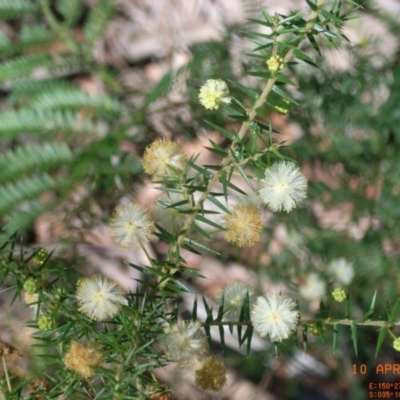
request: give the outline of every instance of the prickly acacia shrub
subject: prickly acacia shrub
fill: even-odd
[[[368,90],[358,93],[362,80],[351,86],[345,79],[321,86],[328,68],[310,74],[305,65],[320,66],[326,39],[337,47],[345,37],[341,27],[351,16],[353,2],[306,1],[310,8],[285,15],[262,12],[247,31],[253,49],[238,63],[248,76],[240,76],[232,69],[231,50],[220,54],[208,44],[193,49],[195,56],[182,77],[179,72],[167,75],[154,90],[125,88],[116,69],[110,69],[92,56],[95,44],[103,35],[115,9],[114,2],[100,0],[83,13],[80,1],[32,2],[18,0],[0,2],[0,18],[12,20],[0,34],[0,84],[10,96],[6,111],[0,110],[0,126],[7,143],[5,154],[0,155],[0,217],[10,214],[0,239],[0,284],[25,301],[29,311],[41,368],[32,368],[26,358],[27,373],[17,373],[12,356],[27,357],[14,346],[1,343],[0,352],[4,374],[0,376],[0,397],[9,398],[129,398],[171,398],[169,385],[158,379],[159,369],[174,364],[193,373],[192,384],[205,391],[224,391],[229,360],[224,361],[215,342],[224,350],[233,343],[224,339],[229,331],[241,352],[261,357],[265,364],[283,349],[287,353],[298,348],[297,337],[306,349],[309,339],[314,346],[341,346],[339,326],[351,325],[351,337],[358,351],[358,334],[366,325],[377,328],[376,354],[383,345],[400,352],[398,333],[397,270],[389,268],[396,256],[389,239],[397,237],[398,171],[379,159],[375,166],[377,180],[370,186],[368,165],[359,168],[361,154],[368,153],[368,162],[374,163],[382,149],[390,147],[380,140],[396,131],[397,121],[366,145],[368,135],[355,123],[343,130],[333,129],[321,115],[333,103],[346,106],[340,111],[356,119],[357,111],[349,113],[344,95],[348,87],[363,100],[372,96],[370,89],[381,78],[367,70],[364,77]],[[220,258],[229,278],[232,257],[248,263],[243,248],[252,246],[253,282],[243,277],[222,287],[215,300],[191,293],[195,279],[204,278],[191,264],[188,252]],[[339,202],[341,177],[321,174],[320,168],[333,161],[335,172],[345,170],[346,191],[368,199],[368,205],[344,236],[315,224],[317,210]],[[65,237],[57,249],[20,249],[16,232],[51,208],[58,223],[64,222],[63,232],[73,232],[74,248],[69,248]],[[393,279],[383,290],[391,299],[378,305],[379,296],[353,295],[361,278],[378,281],[383,273],[374,271],[374,265],[386,265]],[[296,118],[303,131],[303,138],[312,137],[307,146],[287,146],[276,125]],[[198,133],[210,137],[203,151],[212,153],[213,164],[201,165],[198,154],[189,154],[187,142]],[[99,256],[96,273],[87,272],[86,260],[73,249],[85,249],[89,237]],[[81,75],[100,82],[104,94],[91,96],[73,83]],[[175,109],[168,92],[184,79],[187,90],[178,106],[185,109],[185,119]],[[85,227],[100,227],[109,226],[106,242],[85,231]],[[140,195],[144,184],[161,193],[146,203]],[[371,126],[379,126],[378,103],[373,103]],[[374,229],[388,223],[391,233],[383,239]],[[265,344],[259,355],[252,347],[254,334]],[[225,39],[227,43],[239,48],[242,34]],[[104,268],[113,257],[119,260],[120,268]],[[118,251],[103,252],[105,243],[118,245]],[[388,195],[379,207],[375,206],[380,190]],[[163,120],[163,136],[158,136],[155,122]],[[119,279],[132,267],[135,279]],[[184,298],[193,297],[193,306],[184,310]],[[351,301],[357,301],[357,318],[351,315]],[[267,279],[281,287],[268,292]],[[368,240],[367,246],[355,241],[364,233]],[[319,89],[312,97],[307,94],[313,84]],[[347,140],[356,140],[361,139],[353,151]],[[368,257],[376,239],[379,251]],[[362,273],[355,256],[364,258]],[[366,219],[369,231],[359,233]],[[398,114],[397,97],[391,104]],[[379,212],[378,223],[370,215]],[[386,172],[384,191],[381,172]],[[167,112],[165,120],[155,113]],[[380,320],[373,315],[378,306]],[[318,153],[317,163],[309,156]],[[324,337],[318,343],[312,335]],[[56,54],[48,54],[49,45]],[[76,197],[75,188],[83,189]]]

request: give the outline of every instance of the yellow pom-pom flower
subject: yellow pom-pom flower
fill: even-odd
[[[400,337],[398,338],[396,338],[393,343],[393,347],[396,351],[400,352]]]
[[[125,299],[122,290],[118,287],[116,283],[99,275],[96,275],[90,278],[87,278],[80,282],[76,291],[76,296],[79,311],[86,315],[91,319],[97,321],[103,321],[114,317],[119,312],[121,305],[125,303]]]
[[[201,367],[195,371],[195,385],[201,389],[205,390],[209,390],[219,392],[226,383],[226,368],[224,362],[220,360],[213,356],[212,356],[205,359],[202,363]]]
[[[75,341],[71,343],[71,344],[64,358],[64,363],[67,369],[69,369],[75,372],[79,375],[84,378],[88,378],[94,375],[95,372],[94,367],[99,366],[102,362],[102,357],[100,353],[96,351],[93,347],[88,344],[83,344]]]
[[[229,96],[229,91],[226,83],[219,79],[208,79],[204,85],[200,88],[199,99],[200,103],[207,109],[214,110],[218,109],[221,103],[229,104],[231,102],[231,98]]]
[[[207,352],[208,346],[206,338],[204,334],[201,330],[201,325],[196,321],[182,321],[167,328],[165,341],[166,349],[166,354],[169,360],[176,362],[182,366],[192,366],[195,360]]]
[[[39,294],[37,293],[25,293],[24,297],[25,303],[31,307],[35,307],[38,305],[34,303],[37,303],[39,300]]]
[[[143,157],[143,166],[146,173],[153,175],[153,179],[157,179],[161,175],[176,175],[175,171],[182,172],[185,166],[186,160],[186,156],[181,146],[176,141],[165,139],[163,140],[157,140],[148,146],[146,148]]]
[[[251,205],[236,204],[233,208],[230,214],[225,214],[224,218],[226,226],[226,230],[224,234],[225,238],[230,242],[235,244],[240,247],[251,246],[259,241],[262,228],[261,214],[257,208]]]
[[[255,330],[259,333],[261,337],[269,336],[272,341],[280,342],[284,339],[288,338],[298,325],[299,313],[296,309],[296,304],[292,299],[280,294],[273,293],[265,296],[258,297],[256,303],[252,309],[251,314],[251,321]]]
[[[282,161],[273,164],[272,167],[266,169],[265,174],[265,179],[261,180],[261,183],[259,193],[262,200],[272,211],[279,211],[283,210],[289,212],[301,203],[306,198],[307,180],[296,165],[295,163],[291,162]]]
[[[135,249],[139,248],[143,243],[147,242],[152,238],[152,234],[154,230],[154,223],[148,210],[143,206],[136,204],[129,204],[127,205],[121,205],[117,206],[110,220],[110,225],[111,231],[110,235],[113,241],[123,248],[131,248]]]

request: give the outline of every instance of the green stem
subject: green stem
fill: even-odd
[[[263,91],[249,112],[248,116],[248,120],[243,123],[237,135],[237,139],[233,142],[228,155],[221,162],[220,168],[209,182],[206,189],[203,193],[198,202],[193,208],[193,212],[187,219],[182,229],[182,233],[178,237],[176,246],[180,247],[197,213],[201,208],[204,202],[214,186],[219,180],[224,170],[233,159],[232,155],[236,150],[237,147],[236,142],[242,140],[247,132],[251,123],[257,115],[257,109],[263,105],[268,95],[273,88],[278,76],[278,71],[275,71],[269,79]],[[309,21],[306,26],[307,28],[311,28],[318,14],[318,10],[323,5],[324,0],[320,0],[318,3],[318,9],[312,13]],[[293,56],[294,49],[292,47],[286,54],[284,58],[284,63],[287,63]]]
[[[61,38],[74,53],[79,53],[79,48],[76,43],[72,40],[68,30],[58,21],[57,21],[52,12],[50,8],[49,1],[47,0],[40,0],[40,4],[42,12],[46,20],[51,29]]]
[[[3,357],[2,355],[2,360],[4,372],[7,384],[8,391],[11,392],[12,388],[11,387],[10,381],[6,364],[4,355]]]
[[[311,319],[303,320],[299,321],[299,326],[311,325],[318,323],[326,325],[345,325],[352,326],[350,325],[365,326],[373,326],[388,329],[389,333],[391,332],[391,328],[395,326],[400,326],[400,321],[394,323],[390,323],[386,321],[375,321],[373,320],[359,321],[348,319],[333,319],[330,318],[326,319]],[[201,323],[204,326],[228,326],[232,325],[237,326],[250,326],[252,321],[236,321],[232,322],[228,321],[211,321],[213,322]],[[393,338],[396,339],[395,335],[393,333]]]

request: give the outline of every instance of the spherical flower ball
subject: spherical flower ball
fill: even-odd
[[[204,85],[200,88],[199,99],[200,103],[207,109],[218,109],[221,103],[229,104],[231,102],[231,98],[229,96],[229,91],[227,85],[223,80],[217,79],[208,79]]]
[[[146,147],[143,157],[143,166],[146,173],[153,175],[153,179],[157,179],[161,175],[176,175],[175,171],[180,173],[184,169],[186,162],[186,156],[181,146],[177,142],[167,139],[163,139],[161,140],[157,140]]]
[[[46,314],[40,317],[38,321],[38,326],[40,330],[46,331],[54,329],[55,325],[55,320],[53,316]]]
[[[212,356],[205,359],[202,363],[200,368],[195,371],[195,385],[201,389],[206,390],[210,390],[215,392],[219,392],[226,383],[226,368],[224,362],[213,356]]]
[[[335,288],[333,292],[332,291],[332,295],[335,301],[340,302],[344,302],[342,301],[346,300],[346,292],[341,288]]]
[[[395,339],[393,343],[393,347],[396,351],[400,352],[400,337],[399,337]]]
[[[182,366],[187,367],[192,366],[194,361],[206,353],[208,349],[207,341],[205,335],[201,330],[201,326],[199,322],[195,321],[181,321],[169,327],[166,330],[165,344],[166,348],[166,354],[169,360],[176,362]]]
[[[223,319],[226,321],[238,321],[241,313],[242,306],[247,296],[249,296],[249,301],[251,305],[252,298],[253,294],[250,288],[245,283],[241,282],[236,282],[231,284],[224,286],[222,291],[217,295],[217,301],[222,305],[222,298],[224,301],[224,315]]]
[[[178,211],[183,211],[188,209],[187,203],[174,207],[170,207],[171,205],[185,201],[183,194],[179,193],[169,192],[162,195],[156,199],[156,204],[153,210],[153,215],[156,223],[166,230],[174,234],[178,233],[183,226],[187,218],[187,214],[184,214]]]
[[[94,367],[99,366],[102,362],[102,358],[101,354],[94,349],[90,344],[85,344],[73,341],[70,346],[64,358],[64,363],[67,369],[69,369],[75,372],[79,375],[84,378],[88,378],[94,375],[95,372]]]
[[[36,307],[38,302],[39,302],[39,294],[37,293],[25,293],[24,298],[25,303],[31,307]]]
[[[299,294],[305,299],[311,301],[318,300],[325,295],[326,289],[326,284],[324,280],[316,273],[310,273],[303,279],[299,286]]]
[[[261,337],[269,336],[271,341],[279,342],[289,337],[292,332],[296,329],[299,317],[299,313],[296,308],[296,303],[290,298],[280,294],[274,293],[258,297],[255,304],[252,309],[251,314],[251,321],[255,329]]]
[[[265,179],[261,180],[259,191],[260,196],[263,202],[273,211],[279,211],[283,210],[289,212],[296,207],[301,204],[306,197],[307,180],[295,163],[291,162],[281,161],[275,163],[265,171]]]
[[[255,206],[249,205],[238,204],[233,207],[230,214],[225,214],[224,217],[226,227],[226,231],[224,233],[225,238],[230,242],[235,244],[240,247],[251,246],[259,241],[261,232],[263,227],[259,210]]]
[[[267,65],[269,70],[272,72],[276,72],[282,69],[283,67],[283,58],[279,56],[271,56],[266,62]]]
[[[24,281],[23,288],[27,294],[34,294],[39,292],[39,288],[40,286],[39,282],[36,278],[30,277]]]
[[[353,279],[355,274],[354,271],[353,264],[344,258],[340,258],[333,260],[329,263],[328,268],[328,272],[333,275],[336,281],[341,284],[346,285],[350,284]]]
[[[135,249],[140,248],[141,244],[149,241],[152,237],[155,226],[149,211],[144,207],[140,205],[131,203],[127,205],[121,205],[117,206],[110,220],[110,236],[115,243],[124,248],[131,248]]]
[[[122,291],[115,282],[103,277],[99,275],[95,275],[95,276],[81,280],[77,286],[76,295],[76,299],[78,303],[78,310],[93,320],[98,321],[103,321],[115,317],[121,308],[121,305],[125,303],[125,298]]]

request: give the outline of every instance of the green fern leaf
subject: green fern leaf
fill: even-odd
[[[48,55],[44,54],[39,54],[35,55],[25,57],[25,56],[12,59],[2,63],[0,66],[0,83],[1,83],[7,80],[12,80],[20,78],[25,78],[31,74],[35,68],[37,68],[47,64],[51,59]]]
[[[38,13],[39,9],[37,5],[33,2],[29,0],[0,0],[0,15],[3,20],[14,19],[18,18],[19,19],[23,16],[29,14],[33,14]]]
[[[80,56],[74,54],[70,54],[54,57],[42,53],[30,56],[23,56],[14,58],[6,61],[0,64],[0,83],[6,81],[23,80],[27,80],[36,69],[40,68],[45,70],[46,78],[66,76],[75,73],[82,72],[85,68],[82,60]],[[91,67],[86,65],[86,70]]]
[[[29,51],[30,48],[42,46],[47,44],[54,40],[54,35],[49,32],[47,36],[44,36],[35,38],[33,37],[27,40],[18,42],[17,43],[13,42],[3,43],[0,42],[0,55],[5,56],[12,56],[21,53],[25,51]]]
[[[26,103],[26,99],[30,100],[40,94],[45,92],[60,91],[64,90],[67,91],[75,87],[71,82],[67,80],[57,79],[49,79],[45,80],[23,80],[13,82],[12,94],[11,92],[7,100],[11,103],[14,103],[20,100],[24,100],[24,104]]]
[[[105,95],[95,97],[76,88],[72,88],[68,90],[63,89],[59,89],[54,89],[50,92],[45,92],[40,94],[30,103],[29,107],[37,110],[74,109],[87,108],[85,109],[97,110],[102,113],[106,112],[115,114],[119,114],[122,107],[119,102]]]
[[[84,65],[83,61],[79,55],[73,54],[67,54],[50,60],[50,62],[45,66],[51,76],[59,76],[57,77],[69,75],[75,73],[81,72],[86,69],[90,69],[90,65]]]
[[[90,13],[87,21],[84,27],[84,33],[86,38],[91,42],[93,42],[101,36],[103,35],[107,25],[114,12],[115,7],[112,1],[108,0],[99,0],[96,4],[92,9]]]
[[[23,25],[20,35],[19,40],[10,40],[6,35],[0,35],[0,54],[4,56],[16,55],[25,51],[33,47],[38,48],[49,43],[55,39],[55,35],[45,26],[36,24],[32,26],[30,25]]]
[[[17,205],[24,201],[34,199],[44,192],[52,189],[56,186],[54,181],[48,174],[42,174],[32,177],[26,177],[19,180],[14,183],[10,183],[0,187],[0,215],[4,215],[11,210]]]
[[[33,144],[23,147],[19,147],[6,153],[0,157],[0,171],[3,171],[0,175],[0,182],[4,182],[11,179],[15,179],[16,177],[28,172],[35,168],[46,169],[69,162],[73,158],[73,154],[67,144],[54,142],[47,142],[49,143]]]
[[[60,13],[65,19],[65,23],[69,26],[73,26],[77,21],[81,15],[83,10],[83,0],[62,0],[57,3],[57,9]]]
[[[87,119],[83,119],[76,113],[70,112],[54,111],[38,112],[31,110],[22,110],[18,111],[7,111],[0,114],[0,134],[2,134],[3,138],[10,139],[17,136],[21,133],[26,132],[35,133],[52,132],[56,131],[88,133],[95,133],[97,129],[93,123]]]

